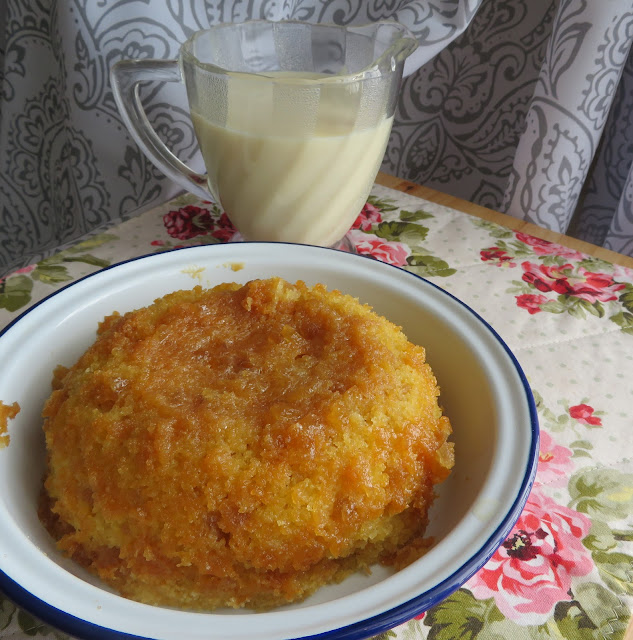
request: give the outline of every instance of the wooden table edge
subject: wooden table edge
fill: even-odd
[[[470,202],[466,200],[384,173],[380,172],[375,181],[379,185],[410,194],[465,213],[486,220],[499,224],[508,228],[541,238],[587,254],[593,257],[626,267],[633,268],[633,258],[581,240],[540,227],[534,224]]]

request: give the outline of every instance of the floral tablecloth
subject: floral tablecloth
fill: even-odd
[[[486,566],[462,588],[423,615],[378,637],[407,639],[530,640],[616,640],[623,638],[631,617],[633,591],[633,271],[376,184],[350,235],[358,252],[403,267],[425,277],[463,300],[489,321],[516,354],[534,391],[542,430],[537,479],[525,509],[514,530]],[[127,258],[183,246],[215,243],[229,240],[235,232],[226,216],[214,205],[186,195],[0,280],[0,328],[31,304],[78,277]],[[68,638],[20,610],[0,593],[0,639],[36,637]]]

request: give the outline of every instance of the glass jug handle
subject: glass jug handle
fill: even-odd
[[[111,70],[110,77],[115,101],[124,122],[131,136],[147,156],[165,175],[188,191],[205,200],[214,199],[205,187],[207,183],[206,176],[195,172],[174,155],[159,137],[151,125],[141,102],[138,87],[141,82],[153,81],[182,82],[178,60],[149,60],[126,60],[117,62]]]

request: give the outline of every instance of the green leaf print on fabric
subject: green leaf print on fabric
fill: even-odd
[[[626,312],[620,312],[610,317],[610,320],[614,322],[616,325],[620,326],[623,332],[629,334],[633,334],[633,314]]]
[[[616,593],[621,593],[629,595],[633,595],[633,557],[627,554],[620,552],[614,552],[610,553],[601,551],[597,551],[591,554],[594,561],[597,566],[601,576],[607,586]]]
[[[576,600],[582,608],[595,628],[593,638],[604,638],[610,640],[619,640],[624,637],[630,613],[619,598],[601,585],[594,582],[589,582],[578,585],[574,595]],[[578,636],[567,636],[572,640]]]
[[[592,272],[596,273],[613,270],[613,264],[599,258],[591,256],[587,256],[579,261],[578,265]]]
[[[32,637],[43,636],[50,636],[58,640],[67,640],[68,636],[65,634],[36,619],[24,610],[19,610],[17,618],[18,624],[22,632],[28,636]]]
[[[7,598],[0,593],[0,631],[8,627],[12,620],[17,607]]]
[[[376,196],[370,195],[367,200],[367,203],[378,209],[382,212],[389,212],[397,210],[398,206],[394,204],[391,200],[384,198],[380,198]]]
[[[109,233],[101,233],[90,237],[73,246],[64,252],[67,255],[71,255],[75,253],[81,254],[81,253],[93,250],[102,246],[103,245],[112,241],[119,240],[117,235]]]
[[[507,228],[486,220],[476,218],[472,220],[475,227],[488,231],[491,237],[503,239],[514,237],[513,231]]]
[[[67,267],[63,265],[54,264],[40,263],[36,269],[32,273],[33,280],[38,280],[46,284],[52,285],[64,282],[67,282],[73,279],[69,273]]]
[[[573,457],[586,457],[591,458],[593,457],[591,453],[593,449],[593,445],[590,441],[586,440],[577,440],[569,444]]]
[[[456,273],[456,269],[450,267],[446,261],[430,254],[422,245],[428,236],[429,229],[416,223],[422,220],[433,218],[433,214],[421,210],[413,211],[401,210],[399,214],[400,223],[392,223],[391,229],[399,233],[397,240],[408,244],[411,249],[411,254],[407,257],[405,269],[422,277],[429,277],[436,276],[447,277]]]
[[[596,632],[597,628],[590,618],[578,602],[574,600],[569,602],[560,602],[555,609],[554,618],[554,624],[555,630],[547,637],[552,638],[561,637],[570,640],[597,640]]]
[[[578,306],[582,309],[590,314],[600,318],[604,317],[605,313],[605,309],[601,302],[597,301],[592,304],[586,300],[582,299],[578,299]]]
[[[604,306],[598,301],[591,303],[589,301],[567,295],[560,295],[554,300],[549,300],[541,305],[541,311],[546,311],[554,313],[566,313],[579,319],[584,319],[589,314],[598,317],[603,317],[605,314]]]
[[[412,212],[405,210],[401,210],[399,217],[404,222],[418,222],[422,220],[430,219],[434,218],[434,215],[423,210],[417,210]]]
[[[629,285],[625,291],[620,295],[619,300],[622,304],[625,309],[633,314],[633,285]]]
[[[399,221],[389,221],[387,222],[382,222],[372,228],[372,233],[380,238],[389,241],[396,241],[403,242],[410,245],[415,245],[424,241],[428,233],[428,228],[417,224]]]
[[[605,552],[614,549],[617,545],[617,539],[609,526],[605,523],[598,520],[593,520],[589,535],[583,540],[583,545],[591,551]]]
[[[422,277],[439,276],[446,277],[456,273],[456,269],[449,267],[447,262],[439,258],[433,256],[417,253],[412,253],[407,259],[407,264],[405,269]]]
[[[543,265],[547,266],[558,267],[562,267],[568,264],[568,260],[564,256],[554,255],[547,255],[540,258]]]
[[[4,308],[8,311],[13,312],[27,305],[31,299],[31,293],[33,286],[33,281],[28,277],[24,275],[11,276],[4,281],[0,281],[0,308]]]
[[[21,270],[17,274],[0,281],[0,307],[12,312],[16,311],[26,306],[31,302],[34,280],[50,286],[55,286],[75,279],[76,275],[71,275],[66,264],[81,263],[101,268],[111,265],[109,261],[85,252],[93,250],[110,241],[118,239],[115,235],[103,233],[94,236],[68,249],[62,251],[31,266]]]
[[[428,640],[453,640],[457,638],[465,640],[475,640],[484,627],[492,622],[504,620],[504,616],[500,613],[492,599],[484,600],[477,600],[467,589],[460,589],[445,600],[428,611],[424,619],[424,625],[429,627]]]
[[[559,295],[559,298],[555,300],[550,300],[544,303],[540,306],[541,311],[546,311],[552,313],[559,314],[564,313],[569,309],[569,305],[565,304],[565,299],[561,300]]]
[[[551,410],[543,404],[542,396],[538,392],[533,390],[533,394],[537,408],[542,418],[542,425],[552,432],[560,432],[566,430],[571,423],[571,418],[567,412],[562,414],[557,415]]]
[[[196,195],[186,192],[178,196],[169,202],[171,208],[178,208],[183,207],[189,205],[200,205],[200,200]]]
[[[598,520],[620,520],[633,516],[633,475],[623,473],[613,469],[599,468],[588,468],[580,471],[573,475],[569,482],[568,488],[572,501],[571,506],[578,511]]]
[[[70,274],[66,265],[70,263],[81,263],[102,268],[110,265],[110,261],[85,253],[86,245],[93,249],[116,237],[108,234],[102,234],[84,243],[80,243],[73,247],[62,251],[37,263],[35,270],[31,274],[33,278],[52,285],[67,281],[74,280],[74,276]]]

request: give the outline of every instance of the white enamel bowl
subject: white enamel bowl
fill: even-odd
[[[434,285],[406,271],[360,256],[317,247],[262,243],[238,243],[183,249],[136,259],[91,275],[50,296],[17,319],[0,336],[0,400],[8,404],[18,401],[22,411],[9,425],[10,444],[0,455],[0,589],[35,616],[79,638],[187,640],[277,640],[293,638],[362,639],[396,626],[445,598],[479,569],[504,540],[521,512],[534,477],[538,447],[538,425],[532,396],[524,375],[509,349],[487,323],[461,302]],[[370,575],[355,575],[334,586],[325,587],[303,603],[263,613],[224,610],[211,613],[195,613],[145,605],[121,598],[58,552],[38,520],[36,508],[44,461],[44,446],[39,412],[50,391],[51,373],[57,364],[71,365],[94,339],[97,322],[115,310],[122,312],[150,304],[155,298],[174,290],[229,281],[241,282],[274,276],[323,284],[354,295],[403,328],[409,339],[423,345],[441,387],[441,401],[453,425],[456,460],[454,471],[439,491],[428,532],[438,543],[421,559],[396,574],[378,566]]]

